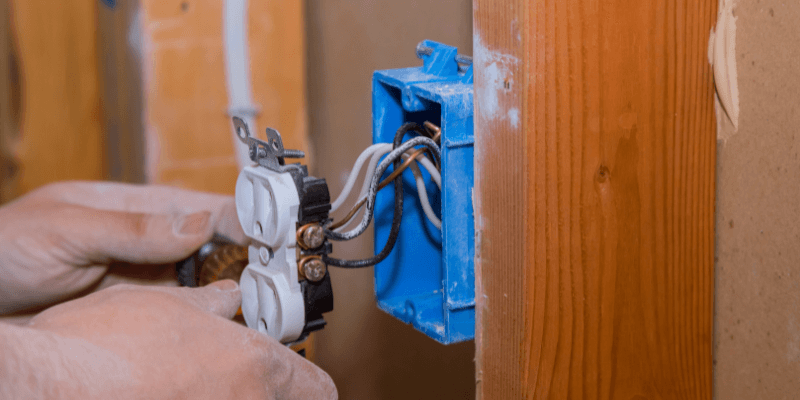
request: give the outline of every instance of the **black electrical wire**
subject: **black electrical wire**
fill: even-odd
[[[369,258],[358,260],[347,260],[323,256],[323,261],[330,266],[345,268],[361,268],[374,265],[384,260],[391,252],[398,238],[401,224],[403,208],[404,194],[402,178],[402,173],[394,179],[394,207],[392,224],[390,230],[389,236],[382,250],[374,256]],[[409,132],[414,131],[424,135],[426,133],[419,124],[413,122],[409,122],[402,125],[396,132],[393,142],[393,149],[396,149],[401,143],[404,136]],[[394,161],[393,166],[396,170],[401,164],[401,157]]]

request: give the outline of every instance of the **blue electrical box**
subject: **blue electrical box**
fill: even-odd
[[[373,78],[373,143],[391,143],[398,128],[405,122],[432,122],[441,128],[442,176],[441,192],[423,169],[431,204],[441,217],[443,229],[436,228],[426,217],[422,209],[413,175],[410,171],[404,172],[404,206],[400,234],[393,250],[387,258],[375,267],[375,287],[377,302],[380,308],[443,344],[448,344],[473,339],[475,317],[473,188],[473,72],[470,58],[458,55],[455,47],[425,40],[417,48],[417,54],[423,61],[423,66],[374,72]],[[375,251],[381,250],[389,235],[393,214],[394,185],[389,185],[378,193],[375,209]]]

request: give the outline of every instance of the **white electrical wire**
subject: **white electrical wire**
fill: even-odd
[[[441,222],[436,215],[429,201],[424,185],[424,180],[419,169],[416,164],[421,164],[427,171],[430,175],[431,179],[438,187],[441,192],[441,174],[432,162],[426,157],[420,155],[415,163],[410,165],[414,174],[421,203],[426,215],[437,228],[441,229]],[[368,169],[367,176],[371,176],[374,172],[377,162],[384,154],[380,152],[376,152],[373,157],[373,162]],[[362,201],[366,196],[367,191],[369,188],[369,180],[367,180],[358,198],[358,202]],[[335,229],[334,232],[340,232],[346,229],[352,222],[358,219],[352,218],[348,223]],[[405,159],[410,158],[411,150],[401,156]],[[389,150],[391,150],[391,146],[389,143]],[[418,173],[420,178],[417,179]]]
[[[376,168],[378,163],[383,156],[392,150],[392,143],[378,143],[372,145],[364,150],[357,159],[349,175],[344,187],[334,202],[331,203],[331,214],[341,207],[349,196],[363,166],[367,159],[370,160],[362,186],[358,196],[359,201],[364,197],[369,189],[370,179]],[[423,158],[417,161],[430,173],[432,179],[441,191],[441,179],[438,171],[431,161],[427,158]],[[340,231],[344,227],[339,227],[334,231]]]
[[[441,191],[441,178],[438,170],[428,158],[423,158],[418,162],[421,162],[423,167],[430,173],[432,180],[436,183]],[[371,176],[374,172],[381,157],[385,154],[391,151],[391,146],[384,152],[376,152],[367,169],[367,177]],[[370,184],[369,179],[365,179],[358,197],[359,201],[365,197],[369,189]]]
[[[424,179],[420,170],[416,162],[413,162],[409,165],[414,175],[421,205],[426,216],[435,227],[441,230],[442,226],[441,220],[436,215],[431,205],[428,197]]]
[[[333,240],[340,241],[350,240],[362,234],[367,228],[374,214],[375,199],[378,189],[380,178],[389,166],[408,150],[419,145],[423,145],[429,149],[438,162],[441,158],[441,153],[439,147],[434,141],[427,137],[415,137],[405,142],[398,147],[392,150],[379,164],[371,178],[369,190],[366,197],[366,210],[358,226],[350,231],[342,232],[337,232],[326,229],[325,232],[326,236]]]
[[[439,171],[431,161],[428,157],[418,157],[417,162],[421,164],[429,173],[433,182],[437,185],[441,192],[441,175]]]
[[[374,169],[380,157],[392,149],[392,144],[388,143],[378,143],[366,148],[358,157],[349,175],[344,187],[337,198],[331,205],[330,213],[334,212],[341,207],[349,195],[357,179],[366,160],[370,158],[371,171],[369,168],[365,178],[366,186],[368,187],[369,178]],[[376,156],[377,152],[381,154]]]
[[[386,142],[387,147],[381,149],[381,151],[377,151],[374,153],[369,165],[368,166],[364,182],[358,196],[359,201],[364,197],[369,189],[371,176],[373,175],[381,158],[392,150],[392,144]]]
[[[376,169],[379,161],[383,156],[391,151],[394,146],[390,143],[380,143],[372,146],[381,145],[381,147],[376,149],[371,156],[370,162],[367,168],[365,178],[363,182],[362,187],[357,198],[356,204],[365,198],[370,185],[370,180]],[[336,232],[344,231],[352,222],[358,220],[355,218],[351,218],[346,224],[333,230]]]
[[[370,186],[370,180],[375,171],[380,160],[384,155],[392,150],[393,145],[390,143],[381,143],[381,145],[386,145],[373,153],[366,171],[365,178],[358,196],[358,200],[356,204],[365,198]],[[357,220],[356,218],[351,218],[346,224],[333,230],[336,232],[341,232],[345,230],[348,225]]]

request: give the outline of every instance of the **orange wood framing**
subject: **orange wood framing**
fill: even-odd
[[[715,18],[717,0],[558,0],[510,1],[474,0],[476,177],[475,200],[476,233],[477,383],[478,399],[711,399],[712,367],[715,160],[716,144],[712,76],[707,57],[708,36]]]
[[[20,93],[20,137],[14,148],[19,166],[18,187],[20,194],[50,182],[69,179],[101,179],[105,177],[103,134],[101,119],[100,86],[97,58],[96,20],[98,3],[94,1],[56,2],[37,0],[12,0],[8,2],[11,13],[14,40],[16,44]]]

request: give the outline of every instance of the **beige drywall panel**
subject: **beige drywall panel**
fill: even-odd
[[[374,70],[420,65],[413,48],[423,39],[431,39],[457,46],[466,54],[471,54],[472,33],[471,4],[469,0],[427,2],[423,1],[358,1],[311,1],[307,2],[310,136],[313,144],[314,173],[327,178],[333,197],[338,194],[353,163],[362,149],[371,144],[371,75]],[[336,309],[327,315],[328,325],[317,337],[317,362],[333,377],[342,399],[474,399],[473,342],[443,346],[379,310],[374,300],[372,267],[360,270],[331,269]],[[372,255],[372,231],[353,242],[333,244],[336,257],[359,258]]]
[[[726,119],[721,119],[718,142],[716,303],[715,348],[715,393],[717,399],[771,400],[800,398],[800,72],[800,2],[779,0],[739,0],[734,12],[736,19],[736,61],[738,73],[739,105],[738,132]]]

